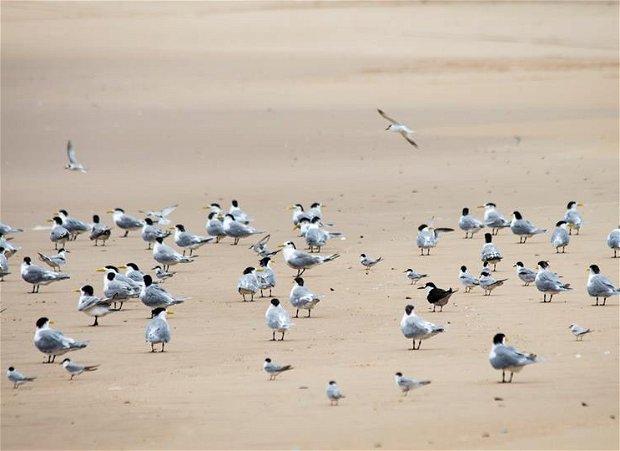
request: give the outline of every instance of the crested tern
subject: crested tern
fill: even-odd
[[[69,217],[67,210],[61,209],[57,211],[57,216],[61,217],[63,227],[70,232],[70,240],[75,240],[79,234],[81,234],[90,231],[90,226],[86,223],[75,218]]]
[[[233,215],[229,213],[225,215],[223,225],[224,231],[226,235],[234,239],[233,245],[237,245],[240,239],[248,237],[256,234],[260,234],[266,232],[263,230],[258,230],[245,224],[242,222],[237,221]]]
[[[305,271],[305,270],[313,267],[333,260],[339,257],[339,254],[334,254],[326,256],[316,255],[310,254],[296,249],[295,245],[292,241],[288,241],[279,246],[283,248],[283,257],[288,266],[298,271],[297,276],[302,275]]]
[[[497,280],[492,277],[490,271],[482,271],[479,280],[480,287],[484,289],[484,296],[490,296],[492,291],[496,288],[502,285],[507,279],[501,279]]]
[[[572,334],[575,336],[577,341],[582,341],[584,336],[587,334],[592,332],[591,329],[582,327],[576,324],[572,324],[569,326],[569,330],[570,328]]]
[[[185,255],[186,249],[189,249],[189,256],[192,256],[193,250],[197,249],[202,246],[206,244],[210,241],[214,239],[213,237],[207,237],[196,235],[186,231],[185,227],[181,224],[177,224],[175,227],[175,234],[174,236],[175,244],[183,249],[183,255]]]
[[[34,345],[39,351],[48,356],[48,361],[43,363],[53,363],[56,357],[71,351],[82,349],[88,345],[89,341],[77,341],[72,338],[64,336],[62,332],[49,327],[51,321],[46,317],[40,317],[36,323],[36,329],[34,337]]]
[[[145,341],[151,344],[151,352],[155,352],[155,344],[161,344],[161,351],[163,354],[166,343],[170,342],[171,338],[170,328],[166,318],[168,314],[173,315],[175,313],[171,310],[167,310],[161,306],[152,310],[152,319],[149,321],[145,330]]]
[[[148,245],[147,249],[150,250],[152,245],[158,237],[163,239],[169,236],[172,233],[168,230],[164,230],[155,225],[151,219],[147,217],[144,220],[142,227],[141,233],[141,237]]]
[[[208,216],[208,220],[205,226],[207,233],[211,236],[215,238],[217,244],[220,242],[222,238],[226,237],[226,234],[224,230],[223,221],[224,217],[220,213],[212,211]]]
[[[241,294],[243,298],[243,302],[246,302],[246,295],[250,295],[250,301],[253,302],[254,300],[253,298],[255,293],[259,290],[259,280],[256,274],[256,268],[252,267],[246,267],[238,281],[237,286],[237,291]]]
[[[401,331],[406,338],[413,340],[413,347],[409,350],[419,350],[421,345],[422,340],[425,340],[445,331],[444,326],[434,324],[415,314],[413,305],[407,305],[405,308],[405,313],[401,319],[400,326]],[[415,344],[416,340],[420,340],[416,348]]]
[[[118,227],[126,231],[122,237],[127,237],[130,230],[142,229],[143,225],[143,222],[136,218],[126,214],[124,210],[120,208],[116,208],[112,210],[108,210],[108,213],[113,213],[113,220],[117,227]]]
[[[164,308],[182,303],[189,299],[188,297],[180,297],[171,295],[167,290],[156,284],[154,284],[151,276],[147,274],[143,276],[143,285],[139,297],[143,304],[152,311],[157,308],[163,307]]]
[[[38,253],[40,260],[45,263],[49,266],[55,271],[60,271],[60,267],[65,265],[67,261],[66,256],[67,251],[63,248],[57,251],[57,255],[47,256],[39,252]]]
[[[436,228],[429,226],[426,224],[421,224],[418,228],[418,234],[416,238],[416,244],[422,253],[419,255],[424,256],[424,251],[426,248],[426,255],[430,255],[430,249],[436,247],[438,241],[439,235],[446,232],[451,232],[455,230],[451,228]]]
[[[510,227],[510,221],[507,221],[505,217],[498,211],[495,203],[489,202],[485,204],[478,207],[479,208],[483,208],[485,209],[483,221],[486,226],[492,229],[492,235],[497,235],[500,229],[503,228]]]
[[[156,218],[159,225],[165,226],[170,224],[172,222],[166,217],[169,215],[180,205],[176,204],[159,210],[154,211],[150,210],[139,210],[139,212],[151,217]]]
[[[569,235],[571,235],[573,230],[575,230],[577,235],[579,235],[580,229],[583,222],[580,214],[577,210],[577,206],[583,206],[583,204],[575,201],[570,201],[567,205],[567,209],[564,216],[564,220],[567,224],[568,230]]]
[[[493,265],[493,271],[496,271],[496,266],[503,258],[499,250],[492,242],[492,233],[485,233],[485,242],[482,247],[481,252],[481,261],[485,263],[489,263]]]
[[[259,274],[257,274],[259,284],[259,288],[261,292],[261,297],[264,297],[263,290],[269,289],[269,297],[271,297],[272,288],[274,288],[276,284],[276,278],[275,273],[271,267],[270,263],[272,259],[268,256],[263,258],[259,261],[260,269]]]
[[[462,209],[462,214],[459,219],[458,224],[459,228],[465,232],[465,239],[469,238],[473,239],[474,234],[484,228],[484,224],[478,219],[471,215],[468,208],[466,207]]]
[[[110,238],[111,234],[111,228],[105,225],[101,224],[99,215],[93,215],[93,222],[91,226],[89,238],[91,241],[95,241],[95,246],[99,245],[98,244],[98,240],[102,242],[102,246],[105,246],[105,242]]]
[[[510,226],[511,230],[514,234],[519,236],[519,244],[525,244],[526,240],[534,235],[544,233],[546,232],[546,229],[542,229],[535,226],[528,221],[524,219],[519,211],[514,211],[512,219]]]
[[[282,334],[280,340],[283,341],[285,333],[294,325],[291,321],[290,316],[287,311],[283,308],[278,299],[273,298],[270,302],[270,304],[265,314],[265,320],[267,325],[272,331],[272,341],[276,340],[275,335],[277,331]]]
[[[549,265],[548,261],[538,261],[538,271],[535,280],[535,284],[538,290],[543,293],[543,303],[547,302],[551,302],[553,295],[565,291],[573,290],[570,285],[562,282],[557,274],[548,269]],[[545,300],[548,293],[549,295],[549,301]]]
[[[94,288],[90,285],[85,285],[79,290],[74,290],[81,293],[78,303],[77,310],[95,318],[94,323],[90,326],[99,326],[98,319],[116,310],[111,309],[112,299],[104,298],[100,298],[94,295]]]
[[[529,286],[533,282],[534,282],[536,278],[537,272],[533,270],[528,268],[519,260],[513,267],[517,267],[516,271],[518,276],[520,280],[524,282],[524,286]]]
[[[552,233],[550,241],[552,245],[555,249],[557,254],[560,252],[560,248],[562,248],[562,253],[565,253],[566,246],[569,244],[570,239],[566,221],[559,221],[556,223],[556,227]]]
[[[386,115],[386,113],[380,109],[377,109],[378,113],[385,119],[392,123],[384,130],[401,134],[402,137],[410,144],[416,148],[419,147],[413,139],[414,131],[404,124],[401,123]]]
[[[320,297],[316,295],[304,285],[304,279],[300,277],[296,277],[294,280],[294,284],[289,295],[289,300],[293,307],[296,308],[296,313],[295,318],[299,318],[299,310],[304,309],[308,311],[308,318],[311,318],[311,311],[320,301]]]
[[[70,278],[70,274],[56,272],[47,270],[39,266],[32,264],[31,257],[24,257],[23,262],[21,265],[21,277],[26,282],[33,285],[32,293],[38,293],[41,285],[47,285],[54,282]]]
[[[489,354],[489,361],[492,367],[497,370],[502,370],[502,383],[512,383],[513,374],[520,371],[524,366],[538,362],[537,356],[534,354],[521,352],[513,347],[504,344],[506,337],[503,333],[497,333],[493,338],[493,343],[492,348]],[[510,371],[510,379],[506,382],[505,377],[505,371]]]
[[[52,220],[48,221],[54,223],[51,230],[49,235],[50,239],[55,245],[55,250],[58,250],[58,244],[64,247],[66,242],[69,241],[71,235],[69,231],[62,225],[62,219],[56,215]]]
[[[614,255],[613,258],[617,258],[617,253],[619,249],[620,251],[620,225],[618,228],[614,229],[608,234],[607,239],[607,243],[608,247],[612,249],[614,251]]]
[[[596,298],[596,306],[599,306],[599,297],[603,297],[603,303],[600,305],[604,306],[608,297],[616,295],[620,295],[620,288],[616,288],[609,279],[600,272],[600,269],[597,265],[593,264],[588,267],[589,273],[586,289],[589,295]]]
[[[153,249],[153,257],[156,261],[162,265],[164,270],[168,272],[170,265],[175,265],[179,263],[189,263],[194,261],[192,258],[184,256],[177,252],[173,249],[167,245],[163,244],[163,238],[157,237]]]

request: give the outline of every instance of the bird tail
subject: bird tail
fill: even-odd
[[[324,257],[323,262],[326,262],[331,261],[339,257],[341,255],[339,254],[333,254],[326,257]]]
[[[280,371],[285,371],[292,370],[294,367],[290,365],[285,365],[281,367]]]
[[[79,341],[75,342],[70,345],[70,349],[81,349],[86,347],[89,343],[89,341]]]
[[[444,326],[433,326],[433,332],[444,332],[445,330]]]
[[[37,378],[35,377],[25,377],[24,380],[27,381],[33,381]]]
[[[70,277],[70,275],[65,273],[57,273],[56,279],[59,280],[69,279]]]
[[[93,365],[87,366],[84,367],[84,371],[93,371],[97,370],[100,365],[98,363],[97,365]]]
[[[420,381],[419,384],[422,385],[427,385],[431,383],[431,381],[429,380],[425,380],[427,381]]]
[[[205,237],[200,240],[200,243],[207,243],[215,238],[213,237]]]

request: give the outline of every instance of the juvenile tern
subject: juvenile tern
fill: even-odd
[[[419,147],[413,140],[413,136],[415,132],[405,125],[393,119],[385,114],[381,109],[377,109],[378,113],[385,119],[392,123],[385,129],[393,132],[400,133],[403,138],[410,144],[417,148]]]
[[[421,255],[424,256],[424,251],[426,248],[426,255],[430,255],[430,249],[437,246],[438,239],[439,235],[446,232],[451,232],[455,229],[447,228],[436,228],[429,226],[425,224],[421,224],[418,228],[418,234],[416,238],[416,243],[417,247],[421,250]]]
[[[290,365],[279,365],[274,362],[269,358],[266,358],[264,362],[263,367],[264,371],[269,375],[269,380],[275,380],[277,376],[283,372],[288,371],[294,368]]]
[[[600,273],[600,269],[597,265],[593,264],[589,266],[589,274],[586,287],[589,295],[596,298],[596,306],[598,306],[599,297],[603,297],[603,303],[600,305],[604,306],[608,297],[616,295],[620,295],[620,288],[616,288],[607,277]]]
[[[607,243],[608,247],[612,249],[614,251],[614,255],[613,258],[617,258],[617,253],[619,249],[620,251],[620,227],[618,227],[618,228],[611,231],[608,235],[607,239]]]
[[[145,218],[143,224],[141,233],[141,237],[148,245],[147,249],[150,250],[152,245],[156,240],[158,238],[164,238],[168,237],[171,233],[170,231],[161,229],[153,223],[153,221],[149,218]]]
[[[345,398],[345,395],[341,392],[340,388],[336,384],[336,382],[332,380],[333,381],[329,381],[326,391],[327,396],[330,401],[330,406],[338,406],[339,399]]]
[[[21,265],[21,277],[26,282],[33,285],[32,293],[38,293],[41,285],[47,285],[54,282],[70,278],[70,274],[56,272],[47,270],[39,266],[32,264],[31,257],[24,257],[23,262]]]
[[[216,212],[210,212],[208,216],[208,220],[205,227],[208,234],[216,239],[215,243],[219,243],[226,235],[223,224],[223,216]]]
[[[569,328],[573,334],[574,335],[575,335],[577,341],[582,341],[584,336],[589,333],[591,333],[591,329],[582,327],[578,325],[574,324],[570,324]]]
[[[49,328],[50,320],[46,317],[40,317],[36,323],[36,329],[34,337],[34,345],[39,351],[48,356],[48,361],[43,363],[53,363],[56,357],[71,351],[82,349],[88,345],[89,341],[77,341],[69,337],[64,336],[62,332]]]
[[[5,248],[0,246],[0,282],[4,281],[4,276],[8,275],[10,274],[9,269],[8,260],[5,254]]]
[[[404,272],[409,280],[411,280],[411,285],[412,285],[416,284],[418,280],[420,280],[425,277],[427,277],[427,274],[421,274],[410,268],[404,271]]]
[[[163,226],[168,225],[171,221],[166,217],[169,215],[178,207],[178,203],[169,207],[164,208],[160,210],[154,211],[149,210],[143,211],[145,210],[139,210],[139,212],[151,217],[157,219],[158,224]]]
[[[62,219],[56,215],[52,220],[48,221],[54,223],[54,224],[50,232],[50,239],[54,244],[57,251],[59,243],[63,248],[68,240],[69,241],[71,235],[69,231],[62,225]]]
[[[185,255],[186,249],[189,249],[189,256],[192,256],[193,250],[197,249],[202,246],[206,244],[210,241],[214,239],[213,237],[207,237],[196,235],[186,231],[185,227],[181,224],[177,224],[175,227],[175,234],[174,236],[175,244],[183,249],[183,255]]]
[[[69,358],[65,358],[62,363],[63,368],[70,374],[70,380],[73,380],[74,377],[83,373],[84,372],[91,372],[97,370],[100,365],[99,364],[95,365],[83,365],[72,362]]]
[[[264,257],[259,261],[260,269],[259,274],[257,274],[259,284],[259,288],[261,292],[261,297],[264,297],[263,290],[269,289],[269,297],[271,297],[272,288],[274,288],[276,284],[276,277],[274,272],[270,265],[271,259],[270,257]]]
[[[66,265],[66,252],[70,252],[62,248],[58,251],[57,255],[47,256],[39,252],[38,254],[41,261],[45,263],[49,266],[55,271],[60,271],[60,267]]]
[[[565,249],[568,244],[570,240],[569,236],[569,232],[567,229],[567,223],[564,221],[559,221],[556,223],[556,227],[552,233],[550,241],[552,245],[555,249],[557,254],[562,247],[562,253],[565,253]]]
[[[483,244],[481,251],[481,261],[485,263],[489,263],[493,265],[493,271],[496,271],[496,266],[503,258],[499,250],[492,242],[492,233],[485,233],[485,244]]]
[[[237,291],[241,294],[243,298],[243,302],[247,302],[246,295],[250,295],[250,301],[253,302],[254,300],[253,298],[255,293],[259,290],[259,281],[254,267],[246,267],[243,273],[238,282],[237,287]]]
[[[479,280],[480,287],[484,289],[484,296],[490,296],[492,291],[496,288],[502,285],[507,279],[501,279],[497,280],[492,277],[490,271],[482,271]]]
[[[260,234],[266,232],[263,230],[258,230],[243,223],[236,220],[232,214],[226,214],[224,218],[223,228],[226,235],[234,239],[233,245],[237,245],[240,239],[256,234]]]
[[[538,362],[537,357],[535,354],[521,352],[514,348],[503,343],[506,337],[503,333],[498,333],[493,338],[493,344],[489,356],[489,361],[492,367],[497,370],[502,370],[502,383],[512,383],[513,373],[520,372],[524,366]],[[506,382],[505,377],[505,371],[510,371],[510,379]]]
[[[583,206],[583,203],[578,203],[574,201],[570,201],[567,205],[567,210],[564,216],[564,220],[567,224],[569,236],[572,234],[573,228],[576,232],[576,235],[579,235],[580,228],[583,222],[580,214],[577,210],[577,206]]]
[[[405,377],[403,375],[400,371],[395,374],[395,382],[402,392],[404,396],[408,396],[407,395],[409,391],[431,383],[431,381],[427,380],[420,381],[413,379]]]
[[[17,389],[19,385],[21,385],[27,382],[34,381],[37,377],[28,377],[24,375],[19,372],[12,366],[7,369],[7,377],[9,381],[13,383],[13,389]]]
[[[406,338],[413,340],[413,347],[409,350],[419,350],[421,345],[422,340],[428,339],[440,333],[444,332],[444,326],[436,325],[423,319],[415,314],[413,305],[407,305],[405,308],[405,312],[401,320],[400,325],[401,331]],[[416,340],[420,340],[416,348],[415,344]]]
[[[151,310],[162,307],[164,308],[182,303],[191,298],[185,297],[177,297],[173,296],[163,288],[161,286],[154,284],[151,276],[147,274],[143,276],[143,285],[139,297],[143,304]]]
[[[486,226],[492,228],[492,235],[497,235],[500,229],[503,228],[510,227],[510,221],[507,221],[503,215],[496,209],[496,204],[489,202],[485,204],[478,207],[479,208],[483,208],[485,209],[483,221]]]
[[[479,280],[472,275],[467,269],[465,265],[460,266],[459,280],[465,289],[465,293],[469,293],[475,287],[480,285]]]
[[[167,314],[171,315],[175,313],[162,307],[159,307],[152,310],[152,319],[149,321],[145,330],[145,341],[151,344],[151,352],[155,352],[155,344],[161,344],[161,352],[164,353],[165,344],[169,342],[171,338],[170,329],[167,320]]]
[[[19,228],[15,228],[11,226],[6,224],[0,223],[0,235],[7,235],[12,233],[23,232],[23,229]]]
[[[186,257],[177,252],[170,247],[164,244],[162,238],[156,238],[156,241],[153,247],[153,257],[156,261],[162,265],[164,270],[168,271],[170,266],[179,263],[189,263],[194,261],[190,257]]]
[[[465,239],[469,238],[473,239],[474,234],[484,228],[484,224],[479,220],[469,213],[469,208],[466,207],[462,209],[462,214],[458,222],[459,228],[465,232]]]
[[[282,334],[280,340],[283,341],[285,333],[294,325],[291,321],[289,314],[280,304],[279,299],[272,299],[268,308],[265,314],[265,320],[267,325],[272,331],[272,341],[276,340],[275,335],[277,331]]]
[[[314,255],[301,251],[296,249],[295,245],[292,241],[288,241],[279,246],[283,248],[283,257],[288,266],[298,271],[297,276],[302,275],[305,271],[305,270],[313,267],[333,260],[339,257],[339,254],[333,254],[328,256]]]
[[[320,301],[320,297],[314,294],[314,293],[304,286],[304,279],[300,277],[296,277],[294,280],[294,285],[289,295],[289,300],[294,308],[296,308],[296,313],[295,318],[298,318],[299,310],[304,309],[308,311],[308,318],[311,318],[311,311]]]
[[[361,255],[360,253],[360,261],[361,265],[365,268],[366,274],[368,274],[371,268],[377,264],[383,261],[382,257],[377,257],[379,258],[374,259],[362,253]]]
[[[238,200],[232,200],[228,213],[233,216],[236,221],[246,225],[250,223],[253,219],[248,216],[239,206]]]
[[[90,285],[85,285],[79,290],[75,290],[81,292],[81,294],[78,303],[78,311],[82,312],[96,319],[91,326],[99,326],[98,318],[105,316],[115,310],[111,308],[112,299],[104,298],[100,298],[94,295],[94,288]]]
[[[528,221],[523,218],[520,212],[514,210],[512,221],[510,227],[513,233],[514,234],[519,236],[519,243],[522,244],[526,242],[527,238],[529,238],[536,234],[546,233],[546,229],[542,229],[535,226]]]
[[[533,282],[534,282],[536,278],[537,272],[533,270],[528,268],[519,260],[513,267],[517,267],[516,271],[518,276],[520,280],[524,282],[524,286],[529,286]]]
[[[86,174],[87,170],[82,164],[77,161],[76,154],[70,139],[67,144],[67,153],[68,163],[65,167],[65,169],[82,172]]]
[[[433,305],[433,312],[435,312],[437,306],[440,306],[440,313],[443,309],[443,307],[447,304],[451,296],[458,291],[458,288],[454,290],[450,287],[448,291],[437,287],[433,282],[428,282],[422,287],[417,288],[420,289],[425,289],[427,293],[427,301]]]
[[[90,226],[84,222],[74,218],[69,217],[67,210],[62,209],[57,212],[57,215],[61,218],[63,227],[69,231],[71,236],[69,240],[75,240],[79,234],[81,234],[90,231]]]
[[[129,215],[125,214],[124,210],[120,208],[116,208],[113,210],[108,210],[108,213],[113,213],[113,220],[116,225],[121,229],[125,230],[125,234],[121,237],[127,237],[130,230],[135,230],[143,228],[143,222],[136,218]]]
[[[570,285],[562,282],[557,274],[548,269],[549,265],[548,261],[538,261],[538,271],[535,280],[535,284],[538,290],[543,293],[543,303],[547,302],[551,302],[553,295],[565,291],[571,290]],[[549,301],[545,300],[548,293],[549,295]]]
[[[151,269],[155,270],[156,277],[157,277],[159,282],[162,283],[167,279],[172,277],[177,273],[173,272],[168,272],[163,270],[161,266],[157,265]]]
[[[105,246],[105,242],[110,238],[111,234],[111,228],[100,223],[100,217],[97,215],[93,215],[93,224],[91,224],[91,229],[89,237],[91,241],[95,241],[95,246],[99,245],[98,244],[98,240],[102,242],[102,246]]]

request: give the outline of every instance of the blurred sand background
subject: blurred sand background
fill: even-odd
[[[619,264],[605,244],[607,233],[618,224],[618,2],[298,3],[2,2],[2,222],[28,229],[13,240],[23,248],[9,261],[13,273],[1,285],[2,369],[12,365],[38,380],[16,391],[2,376],[2,449],[379,449],[618,449],[618,297],[595,309],[585,290],[588,264],[596,263],[617,285]],[[34,296],[18,274],[22,257],[53,252],[46,231],[32,231],[60,207],[84,221],[96,213],[112,226],[108,208],[121,207],[131,214],[181,203],[170,219],[202,234],[209,201],[229,206],[234,198],[272,235],[272,245],[294,238],[286,205],[323,201],[325,219],[347,235],[347,241],[331,241],[322,253],[340,252],[342,258],[306,273],[306,285],[324,297],[310,319],[299,318],[284,342],[273,342],[264,321],[267,299],[244,304],[234,288],[244,267],[258,263],[245,242],[205,246],[194,263],[173,268],[179,272],[165,287],[173,293],[193,296],[169,319],[174,334],[165,354],[151,354],[143,338],[148,312],[138,301],[88,327],[92,320],[76,310],[79,287],[90,282],[101,295],[101,265],[133,262],[148,270],[155,262],[136,232],[122,240],[116,228],[107,247],[93,247],[85,236],[68,245],[70,280],[44,287]],[[458,267],[464,264],[477,274],[483,234],[466,241],[460,231],[443,236],[429,257],[420,257],[415,244],[416,226],[433,218],[436,226],[456,228],[461,209],[493,201],[506,216],[516,209],[535,224],[552,229],[570,199],[583,202],[584,228],[561,256],[549,245],[550,232],[522,244],[506,229],[495,240],[505,257],[494,276],[510,280],[486,298],[480,289],[455,295],[442,313],[430,313],[423,291],[409,285],[402,272],[409,267],[428,274],[439,287],[458,287]],[[35,320],[48,315],[66,335],[92,342],[70,358],[102,367],[71,382],[61,366],[41,364],[43,357],[32,345]],[[513,384],[497,384],[502,376],[487,363],[492,336],[501,330],[515,347],[539,354],[545,361],[516,374]],[[575,288],[543,305],[537,288],[521,286],[511,266],[519,259],[531,267],[543,258]],[[447,332],[424,343],[415,353],[397,326],[408,302],[426,319],[446,325]],[[416,129],[419,151],[388,131],[377,107]],[[433,382],[403,399],[393,381],[394,371]],[[274,293],[287,307],[293,272],[276,256],[278,283]],[[265,356],[296,367],[271,383],[261,369]],[[88,174],[64,171],[66,140],[71,139]],[[331,409],[323,390],[334,378],[348,397]],[[366,277],[358,262],[360,252],[386,259]],[[574,322],[596,330],[577,343],[567,327]]]

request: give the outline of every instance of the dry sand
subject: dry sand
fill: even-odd
[[[587,265],[595,263],[618,284],[618,262],[604,243],[607,233],[618,224],[618,3],[164,3],[46,3],[2,2],[2,221],[28,229],[13,240],[23,248],[10,261],[12,273],[2,285],[2,367],[14,366],[38,380],[17,390],[2,378],[2,449],[284,449],[333,448],[434,449],[618,449],[618,297],[595,309],[585,291]],[[328,205],[324,216],[349,238],[331,242],[324,252],[340,252],[342,258],[307,273],[306,284],[324,297],[310,319],[300,318],[284,342],[272,342],[264,321],[267,299],[243,304],[234,287],[244,267],[257,261],[246,245],[208,245],[165,286],[173,293],[192,296],[170,320],[174,336],[165,354],[151,354],[143,338],[148,312],[138,301],[102,319],[100,328],[87,327],[91,319],[76,311],[76,288],[90,282],[100,295],[103,281],[95,267],[132,261],[148,270],[154,261],[136,232],[121,240],[117,229],[107,247],[94,247],[84,236],[68,246],[70,280],[44,287],[34,296],[18,275],[21,258],[52,250],[46,232],[31,230],[60,208],[83,220],[97,212],[110,225],[109,208],[122,207],[130,213],[181,203],[172,220],[204,234],[207,202],[228,204],[234,197],[256,218],[255,225],[271,232],[273,244],[293,238],[287,204],[320,201]],[[489,297],[459,292],[441,313],[430,313],[422,292],[409,285],[402,272],[407,266],[426,273],[440,287],[456,286],[461,263],[478,272],[482,235],[467,241],[459,231],[444,236],[429,257],[420,257],[415,244],[416,226],[433,218],[437,226],[455,227],[462,207],[494,201],[507,216],[516,208],[534,223],[549,228],[562,217],[568,200],[582,201],[585,225],[563,256],[554,254],[547,233],[522,244],[507,230],[495,239],[505,256],[495,276],[510,280]],[[87,349],[72,354],[73,360],[102,367],[71,382],[59,365],[42,365],[43,356],[32,345],[35,320],[45,314],[68,336],[92,340]],[[497,384],[502,376],[487,363],[492,335],[504,331],[516,347],[539,354],[544,361],[517,374],[512,384]],[[535,287],[522,287],[511,267],[519,259],[531,267],[544,258],[575,288],[544,305]],[[411,351],[398,326],[405,304],[412,302],[426,319],[446,325],[447,332],[424,343],[420,352]],[[416,128],[419,151],[386,131],[378,107]],[[394,371],[433,382],[403,399],[393,381]],[[66,139],[72,139],[82,162],[91,169],[87,174],[64,172]],[[272,383],[260,369],[266,355],[296,368]],[[293,274],[278,255],[276,295],[286,304]],[[335,378],[347,396],[338,407],[330,407],[323,390]],[[357,261],[361,252],[386,259],[367,277]],[[567,327],[575,321],[596,331],[577,343]]]

